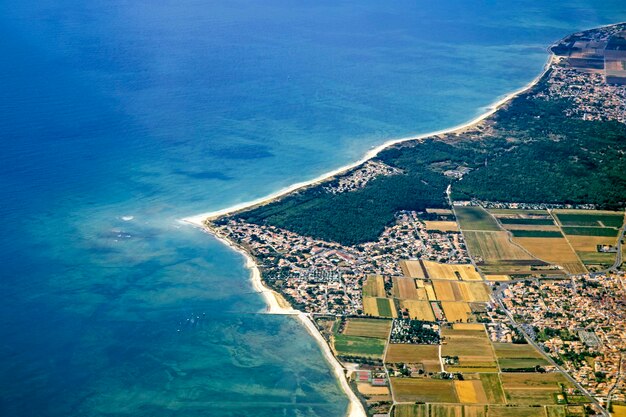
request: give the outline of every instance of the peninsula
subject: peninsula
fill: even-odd
[[[270,313],[295,314],[317,340],[351,401],[349,416],[380,415],[431,417],[580,417],[589,415],[626,416],[626,277],[623,269],[626,180],[626,24],[615,24],[570,35],[554,44],[544,72],[528,86],[495,104],[486,114],[463,126],[419,137],[394,140],[370,152],[362,161],[250,204],[186,219],[245,254],[255,288],[265,296]]]

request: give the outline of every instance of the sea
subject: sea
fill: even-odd
[[[122,416],[296,416],[343,417],[348,403],[315,341],[294,317],[265,315],[263,298],[252,289],[242,256],[179,219],[253,200],[357,160],[371,148],[387,140],[441,129],[473,119],[500,97],[525,85],[540,72],[547,58],[546,47],[568,33],[626,19],[624,0],[514,1],[416,0],[411,1],[181,0],[0,0],[0,415],[13,417]]]

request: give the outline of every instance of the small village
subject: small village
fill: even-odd
[[[425,259],[439,262],[468,263],[469,259],[461,233],[457,230],[447,231],[429,230],[426,222],[420,219],[416,212],[398,212],[395,224],[385,229],[378,241],[350,247],[305,236],[271,226],[264,226],[233,220],[216,228],[216,232],[226,236],[251,252],[257,258],[265,281],[271,286],[282,293],[289,301],[306,312],[326,314],[359,314],[363,312],[361,297],[362,282],[366,274],[402,275],[397,259]]]
[[[626,379],[624,375],[626,367],[626,277],[623,273],[586,275],[558,281],[522,281],[505,285],[506,289],[501,292],[503,304],[516,320],[529,326],[536,341],[585,388],[592,394],[604,402],[625,400]]]

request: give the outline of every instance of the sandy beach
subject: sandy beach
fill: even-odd
[[[251,281],[255,290],[263,295],[267,306],[267,312],[271,314],[285,314],[296,315],[307,330],[320,346],[325,358],[332,368],[343,390],[350,401],[347,413],[347,417],[367,417],[363,406],[349,385],[346,378],[345,369],[334,356],[328,344],[317,329],[310,316],[290,307],[279,294],[269,288],[263,283],[260,271],[253,257],[245,249],[223,236],[216,233],[205,224],[207,220],[213,219],[258,205],[266,204],[300,188],[317,184],[360,165],[376,156],[382,151],[390,146],[407,141],[420,140],[434,136],[452,133],[459,133],[472,128],[495,113],[501,107],[517,96],[532,88],[543,76],[550,67],[555,56],[550,54],[541,73],[525,86],[509,94],[487,107],[486,112],[466,123],[450,128],[418,135],[390,140],[368,151],[360,160],[326,173],[308,181],[297,183],[276,192],[271,195],[216,211],[199,214],[181,219],[182,222],[201,228],[205,231],[243,255],[246,260],[246,266],[251,272]]]
[[[292,192],[298,189],[314,185],[358,166],[377,156],[381,152],[387,148],[396,144],[416,140],[422,140],[429,137],[453,133],[460,133],[466,130],[474,127],[484,120],[492,115],[500,108],[514,98],[532,88],[543,76],[549,68],[553,61],[554,55],[550,54],[541,73],[530,82],[523,87],[509,94],[486,107],[486,112],[471,120],[463,124],[449,128],[427,133],[390,140],[370,150],[359,160],[323,174],[313,179],[293,184],[267,196],[248,202],[241,203],[230,207],[211,212],[202,213],[181,219],[181,221],[197,226],[203,227],[206,220],[214,219],[229,214],[256,206],[267,204]]]
[[[318,330],[309,314],[291,308],[281,295],[266,286],[263,282],[261,277],[261,273],[253,257],[242,247],[228,239],[215,233],[208,227],[201,223],[202,230],[211,235],[240,254],[245,258],[245,264],[246,268],[250,269],[250,277],[253,288],[262,295],[267,306],[265,311],[269,314],[278,314],[293,315],[297,317],[304,326],[309,334],[315,339],[323,353],[324,357],[333,370],[336,377],[349,400],[349,404],[346,417],[367,417],[364,407],[350,387],[347,380],[345,369],[336,358],[332,352],[329,345]]]

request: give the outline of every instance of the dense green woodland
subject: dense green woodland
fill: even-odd
[[[452,135],[444,139],[429,139],[422,142],[409,142],[383,151],[377,158],[389,165],[402,169],[404,174],[377,178],[360,190],[336,194],[327,193],[321,185],[302,190],[273,203],[235,215],[249,222],[274,225],[305,235],[350,245],[376,240],[387,224],[391,224],[398,210],[423,210],[428,207],[444,207],[448,206],[445,189],[452,182],[453,198],[461,200],[474,198],[491,201],[545,203],[593,203],[605,208],[623,207],[626,196],[626,126],[617,122],[584,121],[565,117],[564,111],[570,103],[565,100],[546,101],[529,92],[513,100],[507,108],[499,110],[491,119],[494,129],[476,139]],[[473,170],[460,181],[446,177],[443,172],[460,166],[468,167]],[[545,88],[542,81],[534,90]]]

